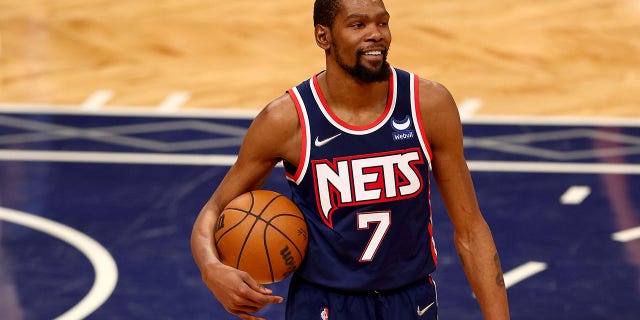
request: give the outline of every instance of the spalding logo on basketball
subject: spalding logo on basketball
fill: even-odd
[[[216,225],[214,233],[214,241],[221,261],[225,264],[247,272],[260,283],[271,283],[283,280],[299,267],[306,253],[308,240],[306,223],[301,212],[295,204],[285,196],[276,192],[265,190],[255,190],[241,195],[230,202],[221,213]]]

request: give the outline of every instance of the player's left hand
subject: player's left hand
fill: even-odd
[[[266,320],[262,318],[251,315],[258,311],[268,304],[277,303],[282,303],[285,298],[272,295],[273,292],[259,283],[247,273],[220,263],[214,265],[209,266],[203,275],[203,279],[207,286],[228,312],[244,320]]]

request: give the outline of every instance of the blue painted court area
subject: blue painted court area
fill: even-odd
[[[233,161],[250,118],[239,118],[56,114],[25,114],[0,112],[0,319],[79,319],[236,319],[226,314],[202,282],[189,250],[189,235],[197,213]],[[598,123],[565,124],[521,121],[469,121],[464,124],[466,152],[481,206],[499,247],[513,319],[637,319],[640,311],[640,123],[618,125]],[[452,244],[452,229],[436,190],[433,190],[434,226],[439,265],[434,277],[438,285],[440,319],[482,319]],[[276,168],[264,188],[288,194],[282,168]],[[283,305],[269,306],[259,313],[269,319],[282,319]],[[286,295],[287,281],[270,286],[280,295]]]

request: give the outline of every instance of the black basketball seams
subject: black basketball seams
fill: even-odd
[[[254,215],[252,213],[247,211],[243,209],[235,208],[227,208],[222,212],[229,210],[244,212],[246,215],[236,223],[230,227],[225,231],[216,239],[214,239],[214,243],[217,245],[226,234],[239,225],[250,215]]]
[[[257,264],[261,266],[262,281],[274,282],[284,275],[274,273],[282,267],[278,253],[282,254],[283,248],[287,248],[286,258],[288,269],[293,265],[299,265],[304,257],[305,246],[297,243],[302,239],[299,238],[300,230],[306,229],[301,226],[290,231],[287,230],[287,221],[296,225],[295,220],[278,220],[295,218],[305,224],[305,218],[301,217],[299,211],[293,208],[287,209],[290,205],[286,200],[290,200],[285,196],[277,193],[273,194],[260,193],[260,190],[248,191],[249,200],[245,197],[241,202],[224,208],[218,220],[218,233],[214,240],[215,245],[230,246],[231,250],[226,258],[223,255],[225,251],[221,251],[220,258],[231,266],[241,270],[257,270]],[[243,258],[245,248],[251,252],[255,250],[258,256],[252,257],[247,256]],[[259,248],[259,236],[263,237],[263,249]],[[229,215],[223,224],[220,219],[225,213]],[[252,232],[261,228],[263,229],[262,235]],[[229,239],[228,235],[233,238],[232,243],[223,241],[223,239]],[[229,261],[235,255],[236,264]],[[274,243],[282,243],[282,248]],[[269,266],[262,266],[265,261]],[[265,225],[258,225],[259,221]],[[235,230],[240,227],[241,232]],[[272,227],[273,231],[267,232]],[[254,220],[250,221],[250,215]],[[280,226],[278,221],[282,221]],[[261,260],[263,256],[266,260]],[[270,245],[269,241],[273,241]]]
[[[300,217],[294,215],[288,214],[280,214],[275,216],[271,219],[269,221],[265,221],[266,225],[263,231],[263,243],[266,255],[267,255],[268,263],[272,280],[273,281],[275,280],[273,270],[271,264],[270,249],[269,251],[267,240],[267,233],[270,227],[275,230],[288,241],[290,245],[294,247],[299,256],[299,257],[303,257],[302,253],[294,241],[278,228],[271,223],[275,218],[283,216],[292,216],[298,218]]]
[[[275,281],[275,277],[271,261],[271,257],[267,246],[266,235],[266,231],[269,227],[269,223],[261,217],[262,215],[269,206],[278,198],[282,196],[283,195],[277,195],[269,201],[264,207],[260,213],[259,215],[255,216],[256,218],[256,222],[254,222],[254,225],[260,220],[266,223],[265,229],[264,227],[265,232],[263,235],[263,242],[266,256],[267,260],[267,265],[269,266],[269,270],[272,282]],[[252,226],[249,232],[250,233],[252,232],[253,226]],[[253,199],[253,193],[251,193],[252,197]]]
[[[249,229],[239,252],[237,261],[236,268],[239,268],[242,255],[249,237],[259,220],[260,221],[265,221],[261,217],[267,208],[277,199],[283,195],[278,194],[269,201],[262,209],[258,215],[254,215],[252,210],[255,204],[255,200],[254,191],[250,191],[249,193],[251,197],[251,204],[248,213],[256,218],[252,225]],[[273,269],[272,269],[270,256],[267,251],[267,260],[269,267],[272,280],[274,279]]]
[[[241,258],[247,242],[250,235],[258,220],[256,216],[256,220],[253,223],[251,227],[249,229],[245,238],[238,254],[236,265],[237,266],[234,267],[239,268]],[[255,199],[253,191],[251,193],[250,191],[251,200],[251,204],[248,210],[248,214],[253,215],[252,210],[255,204]],[[262,214],[263,210],[260,214]]]
[[[263,220],[267,225],[267,227],[271,227],[284,237],[284,238],[288,240],[296,250],[299,256],[302,257],[303,255],[301,251],[292,239],[285,233],[280,229],[274,225],[271,221],[275,220],[276,218],[285,216],[289,217],[293,217],[301,220],[304,221],[304,219],[298,216],[293,214],[283,213],[284,214],[279,214],[272,217],[269,221]],[[266,238],[266,235],[268,228],[265,228],[264,231],[263,238],[267,239]],[[267,249],[266,246],[266,239],[265,242],[265,249]]]

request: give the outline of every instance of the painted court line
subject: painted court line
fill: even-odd
[[[565,173],[569,174],[573,173],[586,174],[640,174],[640,164],[611,164],[597,163],[543,162],[524,161],[520,162],[496,161],[468,161],[468,165],[471,171],[502,172],[548,173]]]
[[[158,106],[123,106],[109,105],[109,108],[96,110],[87,110],[81,109],[82,105],[66,105],[48,104],[44,103],[40,104],[20,103],[0,103],[0,112],[5,113],[28,114],[50,114],[73,115],[90,115],[115,116],[128,117],[132,116],[186,118],[194,117],[203,118],[215,118],[252,119],[259,113],[260,109],[215,108],[182,108],[173,113],[161,112],[158,110]]]
[[[157,112],[168,113],[175,112],[179,110],[181,106],[185,104],[191,97],[190,93],[183,91],[178,91],[171,94],[160,103],[157,108]]]
[[[61,162],[76,163],[105,163],[128,164],[149,164],[172,165],[229,166],[236,162],[236,155],[214,155],[192,154],[172,154],[150,153],[101,152],[82,152],[60,151],[40,151],[18,150],[0,150],[0,160],[11,161]]]
[[[459,104],[459,113],[462,120],[467,119],[473,117],[477,111],[481,109],[482,108],[484,104],[483,100],[475,98],[471,98],[463,101]]]
[[[543,262],[530,261],[514,269],[504,273],[504,279],[506,288],[512,287],[514,285],[547,269],[547,264]]]
[[[83,102],[81,108],[88,111],[93,111],[101,109],[109,100],[111,100],[114,94],[113,91],[107,90],[99,90],[95,92]]]
[[[110,105],[108,109],[91,112],[81,109],[82,105],[70,104],[27,103],[0,102],[0,112],[13,113],[26,113],[30,114],[37,113],[85,115],[83,114],[118,116],[161,116],[184,117],[198,116],[208,118],[253,118],[261,109],[245,109],[226,107],[209,107],[203,106],[186,109],[182,108],[179,112],[168,115],[158,111],[156,106],[116,106]],[[514,115],[475,115],[464,119],[463,123],[473,124],[534,125],[596,126],[615,127],[640,127],[640,117],[592,117],[558,116]]]
[[[236,155],[186,154],[140,153],[112,152],[90,152],[18,150],[0,149],[0,161],[26,161],[49,162],[94,163],[146,164],[185,165],[206,166],[210,165],[217,166],[231,166],[236,161]],[[540,162],[468,161],[468,165],[471,171],[498,172],[550,173],[612,174],[640,174],[640,165],[625,164],[612,165],[608,164],[562,163],[544,163]]]
[[[19,211],[6,208],[0,207],[0,220],[6,221],[17,224],[48,234],[73,246],[85,255],[93,266],[95,273],[94,283],[86,296],[72,308],[55,318],[55,320],[77,320],[84,319],[102,305],[111,295],[117,285],[118,277],[118,271],[116,263],[110,253],[101,245],[93,239],[82,233],[65,225],[42,217]]]
[[[582,203],[591,193],[591,188],[588,186],[572,186],[560,197],[560,202],[565,205],[578,205]]]
[[[623,118],[621,117],[590,117],[568,116],[538,116],[516,115],[475,115],[472,117],[464,119],[463,123],[474,124],[511,125],[549,125],[572,126],[591,126],[614,127],[640,127],[640,118],[634,117]]]
[[[613,234],[612,235],[612,239],[616,241],[623,242],[629,242],[638,239],[640,239],[640,226],[633,228],[629,229],[620,231]]]

